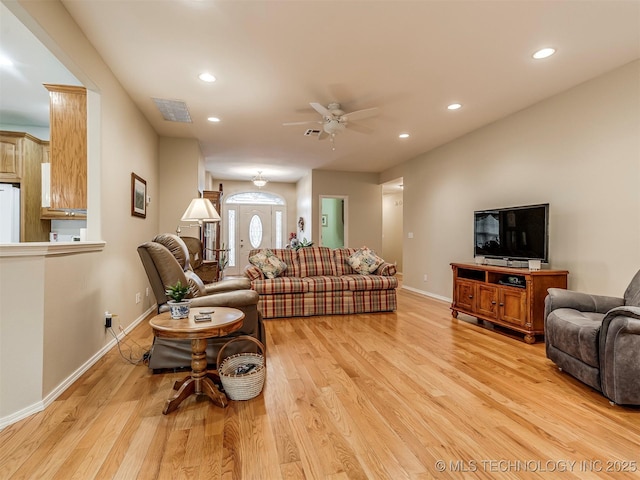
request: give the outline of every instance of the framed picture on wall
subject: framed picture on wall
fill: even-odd
[[[131,215],[143,218],[146,218],[146,198],[147,194],[146,189],[146,181],[134,173],[132,171],[131,176]]]
[[[328,215],[326,214],[322,214],[321,219],[321,223],[323,227],[328,225]]]

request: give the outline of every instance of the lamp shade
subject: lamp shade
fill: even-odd
[[[184,221],[213,222],[222,220],[221,218],[210,200],[205,198],[194,198],[191,202],[180,220]]]

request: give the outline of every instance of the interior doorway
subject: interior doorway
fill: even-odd
[[[391,263],[395,263],[399,272],[403,272],[403,242],[404,238],[403,231],[403,179],[399,178],[382,185],[383,198],[382,199],[383,208],[382,229],[383,233],[382,244],[382,258]]]
[[[348,245],[347,236],[347,228],[348,222],[346,218],[348,210],[347,205],[348,201],[348,197],[344,196],[320,196],[320,245],[332,248],[342,248]]]

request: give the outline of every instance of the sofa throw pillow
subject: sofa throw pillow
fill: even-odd
[[[363,275],[368,275],[376,271],[379,266],[385,261],[377,256],[375,252],[366,247],[362,247],[352,254],[349,257],[347,261],[350,266],[359,273]]]
[[[266,278],[271,279],[275,278],[283,272],[288,266],[281,260],[269,249],[264,249],[249,258],[250,263],[259,268]]]

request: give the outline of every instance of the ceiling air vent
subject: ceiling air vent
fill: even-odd
[[[307,129],[305,133],[303,134],[306,136],[317,136],[322,132],[318,129]]]
[[[152,99],[163,116],[164,120],[175,122],[188,123],[192,123],[192,120],[185,102],[178,100],[172,100],[156,98],[152,98]]]

